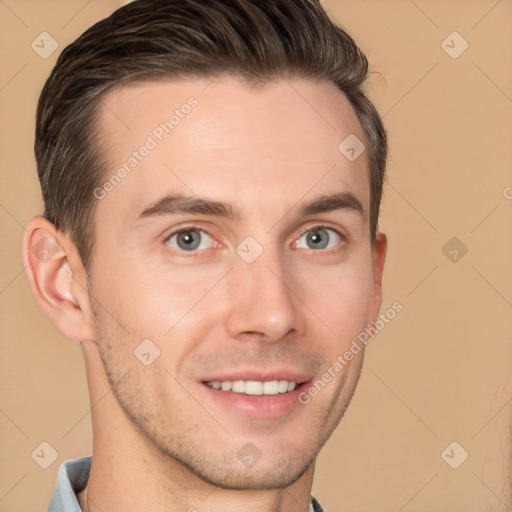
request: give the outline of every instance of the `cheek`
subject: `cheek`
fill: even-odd
[[[302,272],[297,282],[298,295],[303,301],[306,307],[315,313],[329,329],[337,342],[343,346],[365,328],[371,311],[372,299],[372,278],[371,265],[346,265],[308,272]]]
[[[102,271],[95,280],[99,286],[96,290],[97,299],[112,319],[123,327],[135,340],[148,338],[161,341],[164,346],[177,336],[181,339],[206,331],[221,329],[224,319],[238,305],[232,291],[239,288],[240,282],[233,282],[236,272],[228,273],[233,262],[170,264],[164,267],[158,262],[137,262],[133,259],[120,258],[115,265],[113,258],[96,267]],[[366,327],[372,300],[372,283],[371,260],[363,250],[358,250],[338,264],[322,264],[301,258],[289,259],[283,278],[291,291],[289,295],[299,315],[307,319],[307,329],[322,346],[322,350],[326,350],[325,340],[330,339],[329,347],[341,348]]]
[[[139,361],[145,364],[145,360],[136,361],[135,356],[150,353],[151,366],[166,368],[177,378],[181,379],[180,370],[185,360],[211,338],[214,332],[218,333],[217,339],[225,338],[222,328],[223,313],[226,309],[227,295],[221,293],[222,286],[214,286],[222,278],[223,272],[213,271],[208,273],[196,272],[190,267],[185,271],[182,267],[165,272],[160,269],[157,273],[146,267],[144,274],[134,274],[112,281],[110,286],[104,286],[101,300],[109,306],[108,314],[103,313],[102,317],[108,328],[111,345],[121,368],[127,364],[134,365],[140,370]],[[163,375],[155,377],[159,382]],[[163,369],[164,377],[169,376]]]

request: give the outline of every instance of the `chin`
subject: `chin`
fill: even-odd
[[[235,466],[227,467],[219,464],[197,465],[192,461],[184,461],[174,456],[189,471],[207,483],[223,489],[238,490],[266,490],[283,488],[291,485],[303,476],[313,463],[317,454],[315,453],[305,459],[298,460],[296,454],[292,457],[276,457],[271,460],[264,461],[264,456],[253,467],[248,468],[239,463]]]

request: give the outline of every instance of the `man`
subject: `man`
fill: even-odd
[[[38,304],[65,336],[82,343],[90,393],[93,428],[93,455],[62,464],[49,511],[117,512],[322,511],[311,495],[315,459],[346,410],[355,389],[363,361],[364,345],[354,349],[354,339],[377,321],[387,238],[376,230],[387,154],[386,136],[380,118],[362,91],[368,63],[349,35],[330,21],[317,0],[138,0],[93,26],[63,52],[44,88],[38,106],[35,149],[46,212],[27,223],[23,254],[28,276]],[[342,364],[339,357],[350,349],[354,355]]]

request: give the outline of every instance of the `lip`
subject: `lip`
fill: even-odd
[[[302,373],[291,370],[278,370],[269,372],[253,371],[237,371],[209,376],[198,382],[200,388],[210,400],[230,415],[241,416],[256,419],[268,420],[280,418],[289,414],[301,405],[298,398],[300,393],[311,384],[312,378]],[[231,391],[218,390],[208,386],[205,382],[224,381],[235,381],[237,380],[267,381],[278,380],[284,380],[296,382],[298,386],[293,390],[285,393],[274,395],[248,395]]]
[[[262,381],[284,380],[296,382],[298,384],[306,382],[312,379],[312,376],[298,371],[282,369],[276,369],[263,372],[256,370],[238,370],[227,373],[219,374],[212,374],[200,379],[200,382],[231,381],[241,380]]]

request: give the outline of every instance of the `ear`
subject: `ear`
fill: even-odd
[[[77,341],[88,341],[94,338],[91,326],[91,314],[86,273],[75,246],[71,241],[68,235],[56,229],[53,224],[40,215],[31,219],[26,226],[23,241],[23,263],[34,296],[40,307],[64,336]]]
[[[373,293],[371,313],[369,320],[369,326],[374,324],[377,321],[382,301],[382,282],[384,265],[387,251],[387,238],[385,234],[380,232],[376,234],[373,246],[372,256],[373,260]]]

